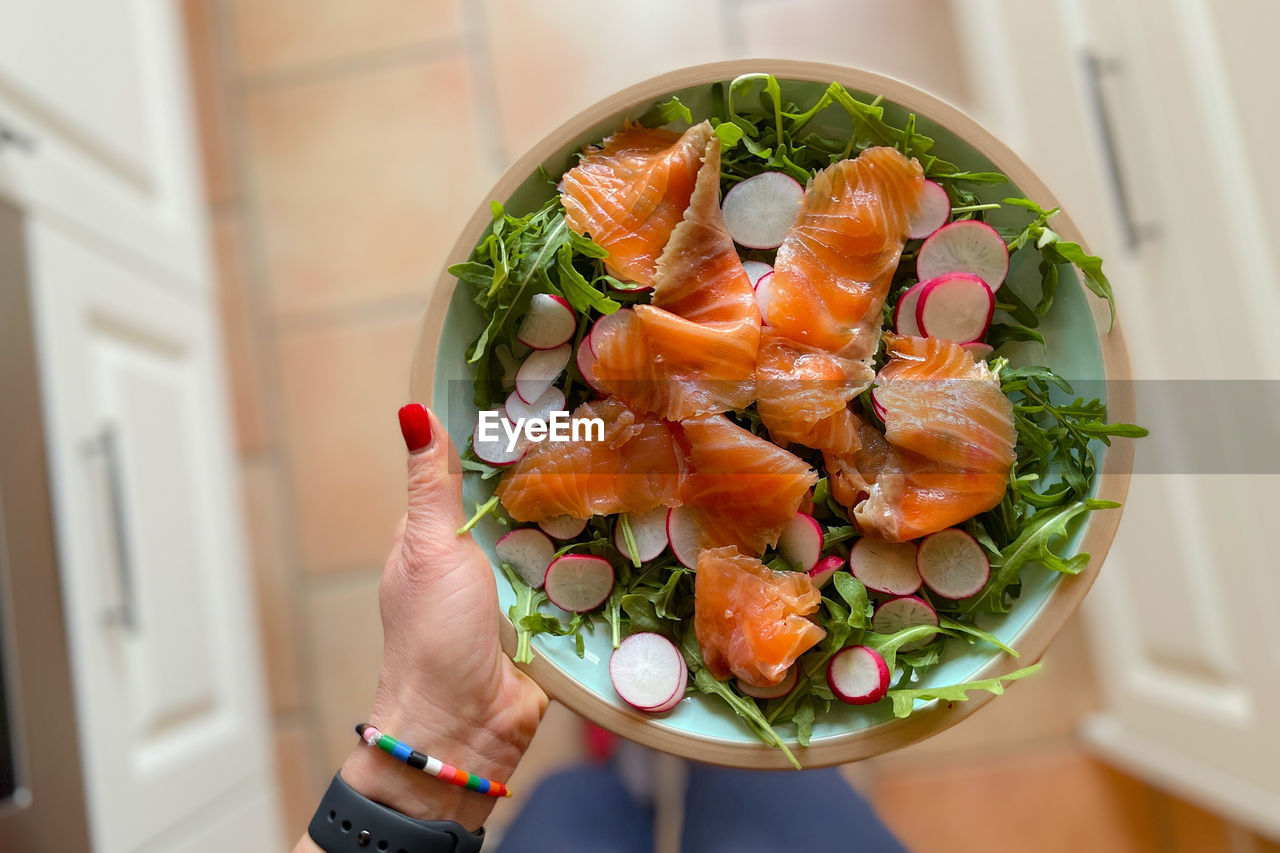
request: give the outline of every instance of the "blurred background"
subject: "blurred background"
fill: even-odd
[[[428,293],[460,228],[510,161],[575,113],[619,88],[675,67],[734,57],[786,57],[860,66],[907,80],[975,114],[1043,174],[1109,267],[1137,377],[1145,379],[1276,379],[1280,306],[1274,254],[1280,231],[1260,203],[1280,187],[1273,155],[1276,3],[1241,0],[1059,0],[654,0],[608,3],[496,0],[0,0],[0,503],[3,507],[0,850],[189,851],[280,849],[299,835],[370,703],[381,646],[375,587],[403,499],[403,449],[395,422]],[[943,735],[844,771],[913,851],[1280,852],[1280,637],[1274,555],[1261,546],[1277,472],[1262,476],[1185,470],[1136,477],[1120,536],[1089,603],[1052,645],[1043,671]],[[554,704],[512,786],[527,791],[541,775],[584,756],[582,721]],[[501,804],[490,827],[500,834],[518,800]]]

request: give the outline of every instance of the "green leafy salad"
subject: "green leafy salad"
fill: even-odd
[[[973,220],[994,225],[1016,269],[1034,263],[1040,281],[995,290],[995,314],[982,340],[990,369],[1013,406],[1017,456],[1000,504],[958,525],[979,545],[990,565],[989,578],[978,592],[960,600],[946,599],[924,586],[915,594],[936,611],[937,623],[877,634],[871,622],[877,606],[891,596],[869,589],[849,571],[837,571],[823,588],[817,618],[827,636],[795,661],[796,685],[783,695],[762,700],[745,694],[735,680],[719,681],[705,667],[693,627],[694,574],[667,549],[653,559],[642,559],[626,516],[594,516],[570,539],[557,541],[555,555],[582,554],[606,559],[615,574],[612,590],[597,609],[572,615],[554,606],[511,565],[501,566],[516,595],[508,614],[518,633],[517,663],[533,659],[532,637],[543,635],[584,650],[583,632],[602,627],[615,644],[635,632],[655,632],[669,638],[683,655],[688,672],[687,695],[704,694],[726,703],[762,741],[779,749],[798,767],[788,743],[808,745],[816,723],[839,699],[826,678],[830,658],[855,643],[878,651],[892,678],[880,703],[902,718],[932,700],[961,701],[974,689],[1002,693],[1004,684],[1035,672],[1037,663],[999,678],[941,687],[923,687],[921,676],[947,657],[949,639],[1018,654],[978,624],[981,614],[1004,613],[1017,606],[1024,571],[1031,563],[1068,576],[1084,570],[1090,555],[1065,550],[1072,534],[1087,514],[1120,506],[1091,497],[1099,471],[1095,452],[1114,438],[1146,435],[1140,426],[1108,422],[1105,402],[1077,396],[1068,380],[1033,362],[1046,343],[1042,320],[1054,310],[1062,268],[1076,267],[1086,288],[1115,307],[1101,261],[1052,230],[1054,213],[1025,198],[1001,198],[1004,174],[965,170],[933,153],[934,141],[919,131],[914,114],[892,122],[879,97],[865,102],[834,82],[810,105],[789,103],[774,76],[755,74],[712,85],[699,116],[675,96],[653,107],[638,120],[645,126],[686,126],[708,118],[722,145],[721,194],[763,172],[784,172],[805,186],[819,170],[872,146],[890,146],[919,161],[926,177],[946,190],[950,222]],[[561,176],[546,173],[548,200],[535,210],[511,210],[494,201],[492,225],[467,261],[450,268],[487,322],[465,355],[474,372],[474,403],[481,410],[497,409],[514,387],[514,368],[529,351],[515,335],[535,296],[548,293],[567,301],[577,322],[570,341],[576,354],[592,324],[602,316],[650,299],[650,293],[610,276],[604,265],[605,249],[569,229],[555,185]],[[860,536],[846,508],[835,501],[824,476],[813,489],[811,515],[821,527],[821,556],[847,559]],[[897,302],[917,283],[915,259],[923,240],[906,243],[885,307],[885,327],[892,329]],[[559,383],[569,412],[595,395],[572,357]],[[493,486],[505,469],[481,458],[470,444],[463,455],[464,470]],[[487,515],[508,528],[518,528],[495,496],[479,504],[465,531]],[[769,438],[753,405],[726,417],[757,435]],[[883,427],[869,390],[851,403],[864,421]],[[760,559],[773,570],[796,570],[778,551],[768,550]],[[821,453],[792,445],[790,450],[823,473]],[[773,250],[739,250],[743,259],[773,263]],[[886,362],[882,344],[873,368]]]

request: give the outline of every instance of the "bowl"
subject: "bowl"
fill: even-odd
[[[466,260],[491,220],[490,198],[522,212],[545,199],[553,190],[537,175],[540,164],[557,173],[569,165],[574,154],[676,92],[687,103],[697,103],[712,83],[754,72],[771,72],[781,81],[785,97],[808,104],[833,80],[859,95],[882,95],[891,116],[915,112],[920,131],[935,138],[935,152],[966,169],[1004,171],[1013,186],[1000,186],[997,197],[1023,194],[1047,208],[1058,205],[1050,191],[1008,147],[959,109],[908,84],[870,72],[812,62],[760,59],[698,65],[655,77],[608,97],[564,123],[511,166],[467,221],[448,257],[448,265]],[[585,657],[579,660],[568,638],[534,638],[535,659],[524,669],[552,698],[617,735],[663,751],[706,762],[749,768],[789,767],[783,753],[760,742],[720,699],[700,695],[685,699],[674,711],[654,718],[629,709],[614,692],[607,673],[610,645],[606,624],[586,638]],[[1091,513],[1071,538],[1069,549],[1093,555],[1081,574],[1066,577],[1035,565],[1025,567],[1021,597],[1010,612],[982,624],[1022,654],[1016,659],[996,650],[953,641],[942,664],[927,672],[920,684],[944,684],[1002,675],[1038,660],[1091,586],[1115,534],[1121,511]],[[412,399],[430,400],[459,447],[465,446],[477,413],[470,399],[471,376],[462,353],[481,327],[479,312],[453,277],[443,270],[429,301],[412,370]],[[1133,403],[1126,383],[1105,383],[1100,380],[1128,377],[1128,362],[1119,326],[1105,331],[1105,318],[1074,275],[1064,275],[1055,304],[1043,327],[1048,340],[1047,363],[1063,375],[1105,387],[1111,420],[1133,421]],[[839,706],[816,722],[809,747],[794,747],[796,757],[806,768],[845,763],[899,748],[949,728],[990,701],[992,694],[976,690],[967,702],[932,703],[899,720],[883,708]],[[1133,453],[1127,441],[1100,449],[1096,497],[1122,502],[1127,490]],[[486,520],[473,533],[493,563],[503,612],[502,639],[509,654],[515,650],[515,632],[504,613],[515,597],[498,567],[492,546],[504,528]],[[1066,239],[1084,242],[1065,211],[1054,219],[1054,229]],[[470,476],[463,490],[468,507],[485,498],[488,489]],[[1010,278],[1036,271],[1014,267]]]

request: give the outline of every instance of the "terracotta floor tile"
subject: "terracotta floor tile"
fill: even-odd
[[[564,121],[597,100],[621,88],[664,71],[729,57],[717,0],[650,0],[644,3],[580,3],[573,0],[485,0],[485,14],[489,37],[488,51],[503,145],[508,159],[513,159]]]
[[[314,715],[320,729],[322,775],[334,771],[358,742],[352,727],[367,716],[372,706],[382,652],[382,635],[377,596],[380,571],[367,572],[322,580],[312,579],[306,600],[308,641],[311,651],[314,705]]]
[[[462,32],[461,0],[310,0],[300,3],[295,0],[232,0],[231,5],[236,50],[241,71],[246,74],[276,71],[301,65],[351,57],[458,36]]]
[[[947,4],[926,0],[896,0],[890,4],[881,0],[762,0],[741,6],[741,29],[745,42],[745,55],[802,59],[830,62],[879,72],[916,84],[962,106],[967,98],[958,41]]]
[[[277,778],[279,786],[283,828],[285,837],[290,844],[302,836],[330,777],[317,767],[313,732],[309,726],[293,721],[277,724],[274,733],[274,747]]]
[[[264,403],[262,375],[262,353],[256,325],[256,315],[250,290],[252,286],[245,254],[245,229],[239,215],[234,213],[214,216],[210,226],[224,339],[224,345],[236,432],[237,446],[242,453],[263,450],[270,440]]]
[[[316,572],[382,566],[405,501],[405,449],[397,427],[396,412],[407,400],[409,362],[415,346],[420,317],[407,311],[404,316],[333,328],[281,333],[277,349],[286,446],[297,543],[305,571]]]
[[[302,679],[299,639],[299,587],[294,581],[282,496],[279,492],[280,475],[272,461],[256,461],[242,464],[241,479],[246,523],[255,588],[269,696],[272,710],[277,714],[300,710],[307,699]]]
[[[1114,771],[1075,748],[945,766],[901,768],[886,760],[879,771],[872,802],[885,821],[914,853],[1107,853],[1165,853],[1160,844],[1161,831],[1158,795],[1137,780]]]
[[[426,293],[463,223],[481,201],[490,181],[474,115],[475,92],[466,62],[451,58],[365,71],[329,81],[251,91],[245,98],[247,149],[256,192],[267,274],[275,312],[283,314],[347,307],[361,302]]]
[[[1170,838],[1170,853],[1233,853],[1234,849],[1229,824],[1219,816],[1190,802],[1174,796],[1165,796]]]
[[[205,193],[210,204],[217,205],[228,203],[237,197],[237,187],[231,152],[232,148],[227,121],[226,77],[220,61],[220,48],[216,23],[217,0],[183,0],[182,5],[195,115],[197,122]]]

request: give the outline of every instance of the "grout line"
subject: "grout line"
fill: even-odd
[[[471,66],[474,89],[473,95],[475,114],[479,124],[480,138],[485,141],[486,155],[495,176],[501,174],[512,160],[504,140],[496,107],[498,90],[492,69],[492,51],[488,36],[488,4],[472,0],[463,4],[465,28],[464,45]]]
[[[241,73],[230,78],[238,82],[240,91],[244,94],[329,82],[353,76],[451,58],[462,52],[463,46],[456,37],[448,36],[412,45],[305,63],[277,70]]]

